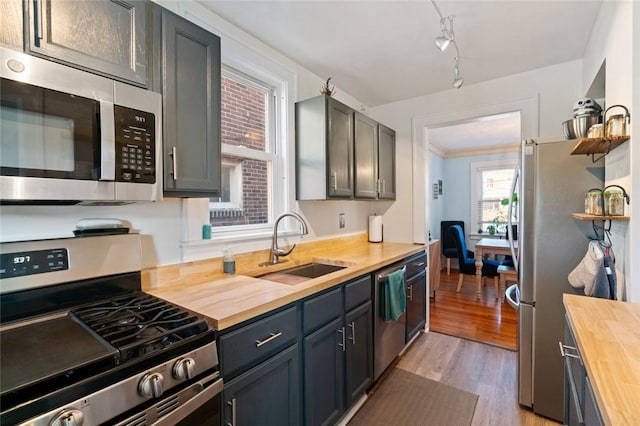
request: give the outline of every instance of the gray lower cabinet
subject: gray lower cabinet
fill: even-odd
[[[154,75],[153,88],[163,94],[163,145],[164,195],[182,197],[216,197],[220,195],[221,181],[221,82],[220,37],[160,7],[154,6],[154,69],[162,70],[161,75]]]
[[[239,426],[252,425],[256,426],[273,425],[301,425],[300,414],[300,397],[299,356],[298,345],[294,344],[270,359],[225,384],[222,397],[223,403],[222,412],[223,425]]]
[[[223,425],[298,425],[302,423],[299,339],[299,321],[297,305],[293,305],[239,325],[228,331],[222,332],[218,339],[221,373],[225,382],[222,400]]]
[[[406,281],[406,292],[407,296],[406,313],[406,343],[419,333],[420,329],[423,328],[426,322],[426,271],[423,269],[419,274],[409,277]]]
[[[340,198],[354,198],[353,160],[354,120],[351,108],[326,95],[322,95],[295,103],[296,175],[296,195],[298,200],[312,200]]]
[[[24,33],[25,52],[82,68],[140,86],[147,87],[148,15],[149,2],[142,0],[104,0],[82,1],[56,0],[31,0],[23,2],[25,14]]]
[[[373,338],[371,298],[371,279],[367,275],[323,294],[309,299],[303,302],[303,349],[304,413],[305,425],[332,425],[365,393],[373,378]]]
[[[407,303],[406,306],[406,323],[405,342],[409,342],[424,326],[426,322],[426,277],[427,257],[425,252],[421,252],[402,260],[406,263],[405,282]]]
[[[564,361],[564,425],[575,426],[599,426],[604,424],[596,402],[591,384],[578,349],[576,343],[569,321],[565,321],[565,342],[561,344]]]

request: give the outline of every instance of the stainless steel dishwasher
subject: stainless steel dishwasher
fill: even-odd
[[[374,380],[378,379],[382,373],[400,353],[404,349],[405,343],[406,319],[406,313],[402,314],[396,321],[386,322],[380,313],[382,284],[388,279],[389,274],[402,269],[406,274],[406,262],[403,261],[374,273],[374,336]]]

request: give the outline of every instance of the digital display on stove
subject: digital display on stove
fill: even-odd
[[[66,248],[43,250],[25,252],[5,253],[0,254],[0,279],[10,278],[65,270],[69,270],[69,265],[68,252]]]

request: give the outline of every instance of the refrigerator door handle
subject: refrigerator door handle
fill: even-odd
[[[508,207],[508,211],[507,215],[508,221],[507,230],[512,232],[507,232],[508,236],[509,245],[514,264],[514,267],[517,274],[519,265],[518,260],[518,255],[514,249],[513,234],[513,195],[515,192],[517,184],[520,174],[520,168],[516,167],[513,178],[512,183],[511,189],[509,197],[510,201]]]
[[[505,296],[506,300],[510,306],[516,310],[518,310],[520,305],[520,298],[519,289],[517,284],[514,284],[507,288],[505,292]]]

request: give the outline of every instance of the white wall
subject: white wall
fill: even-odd
[[[428,201],[429,211],[429,222],[428,229],[433,239],[441,239],[440,228],[440,222],[445,219],[444,209],[446,204],[451,200],[456,198],[457,189],[454,184],[445,177],[445,162],[444,158],[431,150],[429,157],[429,164],[428,168],[429,174],[429,180],[426,189],[426,197]],[[443,194],[439,195],[437,199],[433,199],[433,184],[437,184],[439,180],[443,180]]]
[[[423,126],[457,121],[504,112],[521,111],[522,138],[547,137],[562,138],[561,123],[572,116],[573,102],[582,96],[582,60],[577,60],[472,85],[465,85],[460,90],[453,89],[430,95],[418,97],[381,106],[371,109],[372,117],[396,129],[396,150],[401,153],[404,161],[411,152],[412,141],[424,144]],[[389,208],[384,218],[385,224],[389,224],[390,238],[398,241],[415,242],[414,236],[425,235],[430,222],[428,200],[421,205],[408,202],[405,198],[398,198],[397,202]],[[400,163],[397,175],[398,187],[411,188],[414,193],[422,193],[429,197],[429,191],[423,178],[410,172],[408,163]],[[402,225],[408,221],[407,214],[413,210],[414,223],[411,232]],[[424,170],[427,177],[431,172]],[[417,157],[416,162],[424,161]]]
[[[585,52],[583,64],[583,92],[588,90],[602,64],[606,60],[605,107],[624,105],[632,112],[631,117],[635,116],[634,112],[640,111],[640,102],[637,97],[638,80],[634,81],[633,76],[639,77],[640,69],[638,64],[640,53],[639,27],[640,23],[640,4],[636,2],[603,2],[594,26]],[[619,296],[635,302],[640,301],[640,268],[634,271],[633,253],[639,253],[637,220],[634,221],[632,211],[640,211],[638,200],[634,196],[633,186],[640,189],[640,186],[631,184],[639,179],[634,175],[632,164],[638,164],[640,157],[637,149],[633,150],[633,143],[627,142],[605,157],[605,185],[614,184],[622,185],[631,195],[632,207],[626,207],[631,218],[631,223],[617,222],[612,225],[612,240],[616,256]],[[624,113],[624,109],[614,108],[606,116]],[[626,283],[626,295],[622,294],[624,288],[623,283]],[[637,92],[634,100],[631,88]]]
[[[236,253],[268,248],[270,244],[270,233],[245,241],[230,242],[198,241],[202,224],[207,220],[206,203],[202,198],[184,202],[179,199],[166,199],[160,202],[149,204],[136,204],[118,207],[48,206],[2,206],[0,212],[0,240],[7,241],[63,237],[70,237],[77,222],[82,218],[113,217],[129,221],[134,229],[144,235],[145,246],[144,261],[146,266],[171,264],[189,260],[221,256],[224,245]],[[299,204],[295,201],[294,160],[293,150],[294,140],[293,102],[318,95],[320,88],[326,77],[317,76],[199,5],[188,2],[166,1],[155,1],[176,13],[219,35],[221,39],[223,61],[235,63],[251,62],[280,75],[287,75],[290,79],[288,90],[291,101],[287,109],[288,125],[286,136],[290,151],[288,166],[290,204],[289,209],[301,212],[308,222],[311,234],[304,237],[305,241],[332,236],[367,231],[367,215],[373,212],[383,213],[390,203],[375,203],[350,201],[304,202]],[[367,107],[338,87],[334,97],[358,111]],[[345,213],[346,226],[343,230],[338,227],[338,213]],[[411,158],[401,155],[400,159],[410,165]]]

